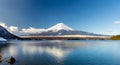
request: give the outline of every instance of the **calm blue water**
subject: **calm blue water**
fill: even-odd
[[[54,40],[50,41],[15,41],[1,42],[0,45],[0,54],[4,55],[3,56],[3,62],[0,63],[0,65],[11,65],[5,61],[11,56],[13,56],[16,60],[16,62],[12,65],[120,65],[120,41],[101,41],[87,40],[89,41],[84,40],[74,41],[71,40],[67,41]]]

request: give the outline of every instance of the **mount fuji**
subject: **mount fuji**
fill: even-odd
[[[72,31],[75,30],[69,27],[63,23],[59,23],[47,29],[49,31],[58,32],[56,31],[64,30],[68,31]]]
[[[59,23],[57,24],[53,26],[52,26],[44,31],[43,31],[39,33],[34,33],[29,35],[35,36],[42,35],[43,36],[56,35],[87,35],[98,36],[102,36],[100,34],[96,34],[83,31],[81,31],[75,30],[68,26],[63,23]]]

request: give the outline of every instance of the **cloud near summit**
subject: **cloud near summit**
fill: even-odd
[[[59,23],[53,26],[51,26],[51,27],[46,29],[38,28],[31,27],[25,28],[20,29],[19,27],[15,26],[9,26],[5,23],[4,22],[0,22],[0,25],[7,29],[8,31],[12,33],[15,33],[20,34],[18,33],[22,34],[20,33],[25,34],[23,33],[28,34],[26,33],[30,34],[35,33],[40,33],[49,31],[53,30],[55,32],[59,30],[63,30],[61,29],[68,30],[75,30],[69,27],[63,23]]]
[[[9,26],[5,24],[7,23],[1,22],[0,21],[0,25],[7,29],[9,32],[14,33],[18,32],[19,30],[17,26]]]
[[[15,26],[9,26],[5,23],[4,22],[0,22],[0,25],[7,29],[9,32],[14,33],[36,33],[40,32],[38,33],[45,31],[47,30],[45,29],[43,29],[31,27],[27,28],[22,28],[20,31],[19,27]]]
[[[30,27],[28,28],[23,28],[22,31],[24,33],[39,33],[45,31],[46,31],[46,29],[42,29]]]

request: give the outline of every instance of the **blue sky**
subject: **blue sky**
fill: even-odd
[[[15,26],[19,28],[20,30],[24,28],[30,28],[28,27],[39,28],[47,28],[61,22],[69,26],[74,29],[79,30],[96,33],[101,34],[113,35],[120,34],[120,0],[0,0],[0,21],[4,23],[6,23],[7,26]]]

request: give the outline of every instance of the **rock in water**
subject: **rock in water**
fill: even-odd
[[[14,60],[16,59],[11,56],[6,62],[8,62],[10,64],[14,64],[16,60]]]
[[[2,61],[2,54],[0,54],[0,64]]]

